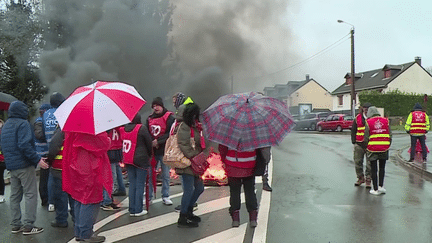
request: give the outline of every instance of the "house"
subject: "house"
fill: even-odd
[[[358,97],[359,92],[369,90],[376,90],[383,93],[390,91],[397,90],[403,92],[432,95],[432,77],[421,65],[421,58],[416,56],[413,62],[397,65],[391,65],[387,64],[382,68],[355,74],[355,82],[356,108],[359,108]],[[351,110],[351,74],[349,73],[344,76],[346,82],[332,92],[333,102],[333,111]]]
[[[306,75],[306,79],[302,81],[290,81],[286,84],[277,84],[273,87],[264,87],[264,95],[276,98],[286,103],[290,109],[291,114],[296,115],[301,115],[314,111],[324,110],[328,111],[332,109],[332,97],[329,91],[328,91],[316,81],[313,79],[309,78],[309,75]]]

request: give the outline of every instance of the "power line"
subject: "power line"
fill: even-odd
[[[343,37],[329,46],[311,56],[297,63],[290,66],[268,74],[257,77],[254,78],[261,78],[266,76],[270,76],[287,70],[293,68],[297,66],[305,63],[315,58],[320,55],[325,53],[333,49],[344,42],[350,39],[351,38],[345,38],[351,34],[349,33]]]

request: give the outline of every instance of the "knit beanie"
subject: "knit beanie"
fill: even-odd
[[[175,94],[175,98],[176,100],[174,105],[177,110],[181,104],[182,105],[186,99],[186,95],[180,92],[179,92]]]
[[[164,108],[164,106],[163,101],[161,97],[156,97],[152,102],[152,107],[151,105],[152,109],[154,105],[158,105]]]

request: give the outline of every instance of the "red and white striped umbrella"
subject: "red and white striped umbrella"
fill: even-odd
[[[58,121],[62,131],[76,132],[92,134],[98,134],[108,130],[131,122],[134,117],[146,102],[140,95],[133,86],[128,85],[124,83],[118,82],[97,81],[89,85],[79,87],[62,103],[54,113]]]

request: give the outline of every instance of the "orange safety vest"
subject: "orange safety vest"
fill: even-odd
[[[387,118],[381,117],[373,117],[368,119],[367,120],[367,124],[369,128],[369,141],[367,146],[367,150],[371,152],[383,152],[387,151],[390,147],[390,137],[389,122]]]
[[[426,132],[426,113],[422,111],[413,111],[412,114],[412,120],[410,130],[410,134],[425,134]]]
[[[358,114],[356,118],[357,127],[356,138],[356,142],[360,142],[360,143],[364,141],[365,123],[364,125],[363,120],[362,118],[363,114]]]
[[[53,161],[52,166],[53,169],[62,170],[63,151],[63,146],[62,146],[59,152],[56,156]]]

